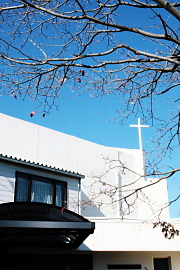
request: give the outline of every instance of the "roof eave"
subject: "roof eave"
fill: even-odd
[[[80,179],[84,179],[85,177],[84,175],[77,173],[69,171],[67,171],[54,167],[53,167],[46,165],[33,162],[20,159],[16,158],[14,158],[11,156],[4,155],[0,154],[0,160],[6,161],[8,162],[17,163],[21,165],[33,167],[40,169],[51,171],[53,172],[62,174],[68,176],[74,177]]]

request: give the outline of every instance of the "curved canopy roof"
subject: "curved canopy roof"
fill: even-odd
[[[75,248],[79,247],[88,236],[93,233],[96,225],[83,217],[71,211],[64,208],[59,207],[48,204],[39,203],[15,202],[10,203],[0,204],[0,246],[8,248],[13,247],[45,247],[68,248]]]

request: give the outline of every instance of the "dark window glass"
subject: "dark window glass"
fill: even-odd
[[[108,265],[108,269],[120,269],[124,270],[128,269],[131,270],[136,269],[140,269],[138,270],[142,269],[140,264],[116,264],[112,265]]]
[[[170,258],[154,258],[154,270],[170,270]]]
[[[36,176],[17,172],[16,176],[15,197],[15,201],[39,202],[43,203],[56,205],[61,207],[66,206],[66,194],[67,186],[66,182]]]
[[[16,196],[19,202],[20,201],[27,201],[28,193],[28,177],[19,176],[18,179],[18,181],[16,181]]]
[[[56,199],[55,204],[58,206],[62,207],[62,202],[65,195],[64,192],[65,192],[64,187],[61,186],[63,185],[60,185],[56,184]]]

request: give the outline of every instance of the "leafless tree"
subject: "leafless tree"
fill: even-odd
[[[78,94],[88,91],[92,96],[117,95],[120,101],[120,109],[117,108],[117,119],[121,124],[129,115],[141,113],[144,122],[156,123],[158,136],[154,138],[155,150],[160,149],[161,155],[155,157],[155,162],[146,163],[150,174],[162,174],[154,165],[160,162],[167,150],[172,151],[175,147],[179,146],[180,120],[179,104],[180,100],[178,93],[180,82],[180,58],[179,39],[180,1],[169,2],[164,0],[145,1],[133,0],[128,1],[100,0],[71,0],[2,0],[0,9],[1,25],[1,52],[0,57],[1,71],[1,95],[11,95],[18,99],[23,99],[27,96],[34,100],[38,100],[44,114],[52,109],[65,84]],[[170,103],[169,115],[165,117],[155,110],[159,102],[163,103],[165,107]],[[178,168],[170,168],[165,177],[178,171]]]
[[[180,195],[176,196],[170,202],[166,201],[166,198],[161,201],[157,201],[157,193],[155,196],[155,202],[152,197],[152,193],[154,194],[156,186],[160,193],[162,187],[164,187],[161,192],[165,192],[165,185],[157,187],[158,184],[162,181],[167,180],[172,177],[175,173],[180,172],[180,168],[148,174],[143,171],[139,172],[130,168],[130,164],[122,163],[121,155],[116,159],[110,159],[108,158],[104,159],[104,170],[98,174],[93,174],[89,175],[88,182],[85,183],[84,188],[89,196],[85,200],[83,199],[72,202],[76,207],[80,205],[82,209],[86,209],[86,207],[98,207],[100,211],[104,208],[110,207],[111,211],[117,214],[118,212],[118,218],[122,220],[132,214],[137,210],[144,213],[139,219],[144,223],[149,222],[153,222],[153,228],[160,227],[165,238],[170,239],[174,238],[174,236],[179,236],[180,231],[179,226],[176,228],[168,221],[161,220],[163,215],[169,206],[180,198]],[[112,174],[109,175],[114,169],[122,179],[123,174],[127,176],[125,180],[122,181],[112,180]],[[165,214],[167,220],[167,212]],[[114,218],[117,218],[116,214]]]

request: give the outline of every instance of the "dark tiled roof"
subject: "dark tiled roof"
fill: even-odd
[[[84,175],[81,175],[81,174],[69,171],[54,167],[38,163],[25,160],[24,158],[24,160],[20,158],[9,156],[1,154],[0,155],[0,160],[7,161],[24,165],[34,167],[41,169],[43,169],[59,173],[70,176],[78,178],[84,178]]]

